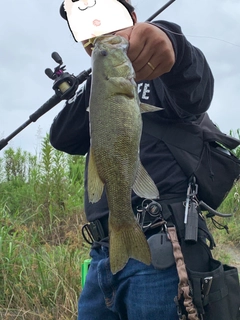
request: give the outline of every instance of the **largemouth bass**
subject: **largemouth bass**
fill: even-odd
[[[159,197],[158,189],[140,162],[139,153],[139,148],[142,129],[142,123],[141,112],[159,111],[160,108],[140,103],[134,78],[135,72],[127,55],[128,41],[120,36],[111,35],[97,37],[93,43],[92,62],[92,83],[89,108],[91,144],[90,150],[88,172],[88,193],[90,202],[97,202],[101,197],[105,185],[109,211],[109,229],[110,265],[113,275],[124,268],[130,257],[149,265],[151,261],[150,249],[143,233],[134,216],[131,203],[131,194],[132,190],[142,198],[154,199]]]

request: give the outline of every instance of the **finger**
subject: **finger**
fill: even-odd
[[[172,68],[175,62],[175,56],[174,52],[170,50],[165,48],[164,46],[160,46],[158,50],[153,51],[151,50],[143,51],[139,57],[133,62],[133,66],[135,70],[137,79],[146,80],[153,79],[162,75],[170,71]]]
[[[135,71],[136,75],[135,80],[137,81],[148,80],[152,80],[170,71],[171,70],[166,70],[166,67],[165,63],[159,62],[161,63],[156,64],[156,68],[152,62],[149,62],[145,64],[145,65],[142,69],[136,72]]]
[[[144,47],[144,42],[143,44],[135,34],[135,28],[133,25],[133,27],[121,30],[116,32],[116,33],[114,34],[119,35],[127,39],[129,43],[129,45],[127,53],[128,57],[130,60],[132,62],[137,59]]]
[[[154,54],[155,53],[150,51],[148,46],[146,44],[142,49],[142,51],[138,53],[140,54],[132,61],[133,66],[135,70],[135,72],[138,72],[144,68],[149,61],[153,59],[152,58]]]
[[[142,69],[136,72],[136,81],[147,80],[151,80],[159,76],[159,66],[155,67],[154,67],[152,63],[148,62],[142,68]]]
[[[146,42],[144,37],[142,37],[142,33],[141,26],[137,25],[135,25],[130,36],[129,43],[128,56],[129,58],[132,62],[133,63],[140,57],[145,49],[146,43]]]
[[[115,35],[118,35],[123,37],[129,41],[130,39],[133,28],[134,27],[130,27],[130,28],[123,29],[116,32],[115,31]]]

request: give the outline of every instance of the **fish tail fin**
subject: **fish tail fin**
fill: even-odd
[[[145,236],[138,223],[135,220],[133,224],[129,224],[121,228],[113,228],[109,224],[109,230],[111,230],[110,237],[110,264],[111,272],[115,275],[118,271],[122,270],[127,263],[130,257],[131,258],[135,259],[149,265],[151,264],[151,255],[149,247]]]

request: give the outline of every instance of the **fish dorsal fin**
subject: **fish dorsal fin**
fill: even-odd
[[[152,112],[163,110],[163,108],[153,106],[153,105],[142,103],[140,103],[140,109],[141,113]]]
[[[88,192],[89,202],[93,203],[98,202],[101,198],[103,192],[104,184],[100,178],[98,173],[94,158],[92,151],[90,147],[89,161],[88,166]]]
[[[159,192],[154,182],[145,169],[142,165],[140,161],[139,160],[139,164],[135,181],[133,186],[133,190],[139,197],[144,198],[151,199],[155,199],[159,198]]]

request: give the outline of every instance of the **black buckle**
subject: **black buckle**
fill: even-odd
[[[100,220],[94,220],[96,221],[85,224],[82,228],[82,234],[85,241],[91,245],[95,242],[99,242],[100,241],[106,237],[101,223]]]
[[[162,208],[161,204],[155,201],[148,199],[144,199],[141,205],[137,207],[137,213],[136,217],[139,224],[143,231],[145,232],[152,228],[156,224],[160,221],[162,222],[163,221],[162,212]]]

